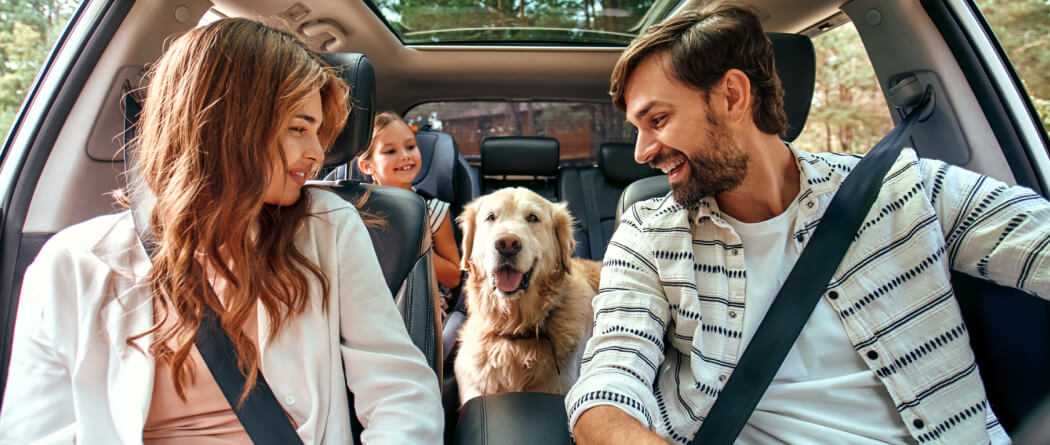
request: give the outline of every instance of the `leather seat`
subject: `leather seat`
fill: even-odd
[[[634,145],[627,143],[603,143],[598,148],[598,167],[563,167],[560,180],[561,197],[568,205],[569,210],[576,219],[576,228],[574,235],[577,244],[573,256],[601,261],[616,225],[616,208],[618,199],[624,188],[636,180],[660,174],[659,170],[634,162]]]
[[[551,201],[559,201],[557,185],[558,185],[560,148],[557,139],[543,137],[510,136],[512,137],[490,137],[483,140],[481,147],[481,193],[486,194],[501,188],[518,186],[529,188]]]
[[[435,307],[436,278],[431,272],[430,232],[426,221],[426,205],[418,195],[408,191],[390,187],[372,186],[351,180],[336,181],[315,181],[314,184],[325,185],[348,201],[357,203],[365,193],[369,193],[367,200],[358,207],[361,211],[382,216],[386,223],[383,227],[368,228],[386,283],[395,296],[404,284],[401,309],[408,332],[413,342],[422,352],[437,375],[441,376],[441,345],[439,339],[440,322]],[[326,157],[326,166],[343,165],[370,145],[374,110],[375,73],[370,61],[362,54],[325,54],[321,57],[331,65],[340,69],[340,74],[351,87],[352,110],[345,127]],[[350,257],[357,252],[344,252]]]

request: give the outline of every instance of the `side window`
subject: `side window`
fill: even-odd
[[[63,0],[41,1],[9,1],[0,6],[0,143],[6,139],[24,99],[54,44],[79,4],[79,0]]]
[[[481,143],[486,137],[501,136],[543,136],[559,140],[562,164],[593,164],[596,160],[597,147],[604,142],[629,142],[633,140],[633,130],[625,122],[622,115],[608,102],[467,101],[463,102],[435,102],[418,105],[407,112],[404,117],[410,124],[420,128],[427,127],[450,134],[456,141],[462,154],[470,161],[479,161]]]
[[[794,142],[795,147],[812,152],[865,153],[893,128],[893,122],[873,68],[870,62],[854,25],[848,22],[813,38],[816,55],[816,78],[813,100],[808,118],[802,133]]]
[[[1028,93],[1046,131],[1050,134],[1050,3],[1045,0],[977,0],[976,3],[996,36]]]

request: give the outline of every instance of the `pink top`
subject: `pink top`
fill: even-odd
[[[193,444],[215,445],[253,444],[224,396],[204,361],[197,347],[193,346],[188,359],[191,363],[191,375],[184,387],[185,401],[178,397],[171,374],[170,363],[157,359],[151,404],[143,432],[144,445],[181,445],[191,438]],[[258,349],[258,321],[257,316],[247,318],[244,331]]]

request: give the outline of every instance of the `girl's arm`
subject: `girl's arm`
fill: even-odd
[[[434,260],[435,271],[439,282],[447,287],[451,289],[459,286],[461,274],[459,266],[460,262],[460,255],[454,237],[450,218],[447,213],[433,239],[435,253]]]

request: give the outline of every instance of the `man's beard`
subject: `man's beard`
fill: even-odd
[[[685,181],[671,186],[673,196],[677,203],[687,208],[698,204],[706,197],[730,190],[738,186],[746,175],[749,156],[732,138],[721,122],[709,120],[707,136],[709,143],[708,147],[700,152],[684,155],[690,167],[689,174]],[[671,153],[661,153],[650,162],[651,165],[658,165],[671,156]]]

